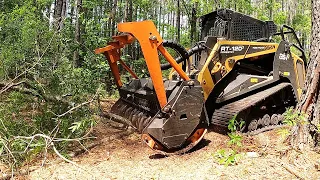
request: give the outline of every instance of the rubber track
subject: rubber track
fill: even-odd
[[[259,134],[266,131],[273,130],[273,129],[285,127],[287,125],[281,124],[279,125],[270,125],[256,130],[245,133],[242,134],[245,135],[253,135],[251,136]]]
[[[247,97],[231,103],[225,105],[220,108],[215,110],[212,117],[211,122],[214,125],[222,126],[223,127],[227,127],[230,119],[231,119],[237,114],[242,111],[255,105],[271,95],[291,85],[290,83],[281,83],[273,87],[257,93]]]

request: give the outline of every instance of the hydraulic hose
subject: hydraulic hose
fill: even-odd
[[[206,47],[204,43],[198,43],[193,47],[187,51],[186,51],[184,47],[177,43],[170,41],[164,41],[163,44],[164,47],[169,47],[173,49],[181,55],[175,59],[178,64],[182,62],[186,62],[189,58],[191,56],[202,51],[207,49],[207,45]],[[169,63],[164,63],[166,64],[161,64],[161,70],[166,70],[172,67]],[[184,70],[186,70],[185,68]]]

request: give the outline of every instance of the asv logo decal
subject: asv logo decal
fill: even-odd
[[[285,60],[285,61],[289,59],[289,54],[281,53],[280,52],[279,59],[281,60]]]
[[[239,52],[243,50],[244,48],[244,46],[221,46],[221,53],[230,53]]]

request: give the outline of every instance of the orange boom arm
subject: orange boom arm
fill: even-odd
[[[163,40],[162,39],[153,22],[151,21],[143,21],[141,22],[136,22],[122,23],[118,24],[118,31],[126,34],[111,37],[116,41],[108,42],[108,46],[94,50],[97,55],[103,53],[106,57],[111,68],[112,73],[115,79],[116,86],[117,85],[119,89],[122,85],[122,84],[118,67],[117,62],[118,60],[124,68],[135,78],[138,78],[136,74],[120,59],[120,49],[126,45],[132,43],[135,39],[139,41],[147,66],[148,70],[150,74],[157,97],[162,109],[167,103],[167,99],[163,82],[158,53],[159,50],[160,52],[176,71],[184,80],[190,80],[186,74],[173,58],[162,45]]]

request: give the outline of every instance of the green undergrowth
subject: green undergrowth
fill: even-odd
[[[219,164],[227,166],[232,165],[236,165],[240,160],[242,156],[242,148],[241,150],[243,137],[241,134],[238,130],[242,128],[244,125],[244,121],[237,122],[236,117],[235,115],[229,122],[228,126],[228,130],[231,132],[227,134],[229,138],[228,144],[229,148],[227,149],[221,149],[216,151],[213,155],[213,156]]]
[[[33,95],[11,90],[0,95],[0,163],[4,164],[12,168],[17,168],[27,163],[36,159],[43,159],[50,153],[54,153],[52,143],[54,143],[54,147],[62,154],[67,154],[68,151],[72,151],[75,147],[85,143],[91,140],[90,130],[93,128],[99,119],[96,118],[99,113],[97,102],[97,97],[111,97],[103,90],[103,85],[95,89],[98,86],[92,86],[82,87],[83,89],[75,91],[70,91],[69,95],[64,96],[63,94],[68,94],[64,87],[76,88],[78,83],[81,79],[73,82],[65,81],[68,85],[56,87],[55,94],[45,90],[48,96],[52,96],[54,100],[47,100],[41,96],[35,96]],[[45,89],[49,86],[43,86]],[[71,139],[80,139],[75,141]]]
[[[281,128],[277,131],[279,135],[281,135],[283,139],[286,139],[291,133],[290,131],[292,127],[297,125],[298,124],[303,124],[309,123],[305,121],[306,114],[297,111],[292,107],[289,108],[288,107],[283,115],[283,124],[287,126],[287,128]]]

